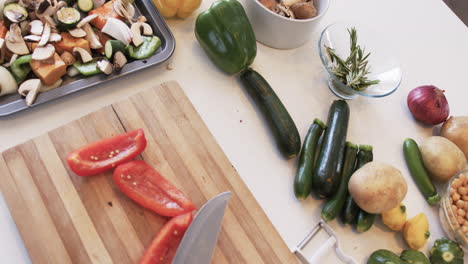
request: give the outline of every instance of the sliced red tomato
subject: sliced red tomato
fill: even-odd
[[[146,250],[144,255],[140,261],[140,264],[171,264],[174,257],[176,253],[178,247],[185,233],[192,221],[193,217],[193,211],[173,218],[166,223],[154,239],[150,245]]]
[[[124,194],[142,206],[151,210],[161,215],[171,217],[193,211],[197,207],[185,195],[145,162],[140,160],[134,160],[118,166],[114,172],[113,178],[115,183]]]
[[[96,142],[74,151],[67,156],[67,162],[72,171],[81,176],[88,176],[100,173],[115,167],[118,165],[133,159],[145,149],[147,143],[144,132],[141,128],[127,133],[122,134]]]

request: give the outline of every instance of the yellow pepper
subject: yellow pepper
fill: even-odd
[[[382,222],[388,227],[394,231],[398,231],[402,230],[402,229],[405,224],[407,215],[406,212],[406,208],[401,202],[401,204],[387,212],[383,213],[382,214]]]
[[[152,0],[155,5],[159,11],[164,17],[169,18],[176,16],[180,18],[186,18],[201,5],[201,0]]]
[[[430,235],[429,230],[429,224],[426,216],[424,213],[420,213],[406,222],[403,228],[403,236],[410,248],[417,250],[425,245]]]

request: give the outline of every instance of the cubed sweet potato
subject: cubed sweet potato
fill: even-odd
[[[83,38],[76,38],[72,36],[68,33],[67,32],[63,32],[61,33],[62,39],[61,41],[54,44],[57,53],[61,54],[63,51],[67,51],[72,53],[74,48],[76,47],[80,47],[86,50],[91,54],[92,54],[89,43],[90,42]]]
[[[32,70],[37,77],[46,85],[51,85],[53,84],[66,74],[66,65],[57,53],[55,53],[53,58],[55,62],[50,64],[42,61],[32,60],[30,63]]]

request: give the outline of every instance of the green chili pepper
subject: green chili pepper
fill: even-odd
[[[214,3],[207,11],[200,13],[196,20],[195,31],[197,39],[204,50],[215,64],[224,71],[230,74],[237,73],[248,68],[253,62],[256,56],[257,48],[255,35],[245,12],[241,4],[236,0],[221,0]]]
[[[131,58],[140,60],[141,59],[146,59],[150,57],[155,54],[156,50],[161,46],[161,41],[157,36],[147,37],[143,36],[143,41],[144,41],[140,46],[136,47],[129,45],[127,47],[127,51],[129,55]]]
[[[11,72],[18,84],[23,82],[24,81],[31,70],[30,62],[32,59],[32,55],[25,55],[16,59],[10,66]]]
[[[102,73],[102,71],[98,68],[97,64],[97,60],[95,60],[85,63],[83,63],[78,61],[73,64],[73,65],[80,73],[81,74],[85,76],[90,76]]]

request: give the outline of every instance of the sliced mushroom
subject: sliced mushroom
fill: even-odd
[[[101,60],[97,62],[97,65],[98,67],[104,74],[109,75],[112,73],[113,69],[112,65],[109,61],[105,60]]]
[[[24,39],[26,41],[38,42],[40,41],[42,37],[37,35],[27,35],[29,36],[25,36]]]
[[[43,33],[41,39],[38,44],[39,47],[46,45],[50,38],[51,32],[51,27],[49,23],[45,23]]]
[[[47,0],[42,0],[44,1],[40,2],[36,9],[36,15],[39,17],[51,16],[56,12],[55,8],[51,3],[51,2]]]
[[[95,9],[100,7],[105,4],[106,0],[93,0],[93,8],[95,8]]]
[[[109,17],[105,25],[102,29],[102,32],[107,34],[115,39],[122,41],[125,45],[129,44],[133,37],[133,35],[129,27],[122,21],[118,19],[111,17]]]
[[[25,20],[27,21],[23,21],[19,23],[21,29],[23,34],[26,34],[28,30],[29,21]]]
[[[53,45],[49,44],[45,45],[47,46],[40,47],[36,47],[32,55],[32,59],[34,60],[43,61],[47,60],[53,57],[55,53],[55,48]]]
[[[33,0],[19,0],[18,4],[20,4],[22,6],[26,7],[28,9],[34,9],[35,7],[35,1]]]
[[[283,0],[281,1],[283,5],[290,7],[294,4],[302,2],[306,2],[303,0]]]
[[[20,95],[25,96],[26,105],[29,106],[33,104],[41,88],[42,84],[40,79],[29,79],[22,83],[19,88],[18,91]]]
[[[55,7],[54,5],[55,9],[55,13],[56,12],[61,9],[61,8],[69,6],[67,4],[67,2],[63,1],[59,1]]]
[[[18,56],[17,54],[13,54],[11,58],[9,59],[11,60],[3,65],[5,67],[9,67],[17,60]]]
[[[17,24],[12,24],[8,33],[7,31],[6,38],[6,46],[8,50],[15,54],[22,55],[30,54],[29,53],[29,49],[21,35],[21,30]]]
[[[60,34],[56,33],[51,33],[49,40],[49,42],[55,43],[60,41],[62,40],[62,36]]]
[[[76,47],[73,49],[73,53],[78,53],[83,63],[86,63],[92,61],[92,57],[90,53],[86,50],[80,47]]]
[[[72,36],[77,38],[81,38],[86,36],[86,33],[83,29],[79,28],[74,28],[76,29],[69,30],[70,35],[72,35]]]
[[[137,47],[143,43],[143,39],[141,35],[143,31],[143,35],[152,35],[153,33],[153,31],[149,24],[140,22],[138,22],[131,25],[131,31],[133,35],[132,41],[134,44]]]
[[[144,16],[140,16],[137,18],[137,22],[139,22],[143,23],[147,22],[147,18]]]
[[[8,19],[9,20],[14,23],[18,23],[25,20],[26,19],[25,15],[21,12],[20,12],[13,10],[7,10],[4,12],[2,11],[4,14]]]
[[[43,23],[47,23],[53,28],[55,28],[57,24],[56,23],[54,20],[51,16],[44,16],[40,18],[43,20]]]
[[[63,82],[63,81],[61,78],[59,79],[53,84],[48,86],[44,85],[41,85],[39,92],[41,93],[46,92],[53,89],[60,87]]]
[[[84,18],[77,24],[77,28],[81,28],[82,27],[86,24],[90,23],[93,20],[98,17],[98,14],[92,14],[94,15],[90,15]]]
[[[41,20],[34,20],[29,23],[29,32],[34,35],[41,36],[43,32],[44,28],[44,26]]]
[[[125,55],[120,51],[118,51],[114,56],[113,60],[114,64],[113,62],[114,67],[114,71],[119,72],[127,62],[127,59]]]
[[[93,49],[99,49],[103,47],[99,40],[99,39],[98,35],[97,35],[89,24],[85,24],[82,28],[86,33],[86,40],[88,40],[90,45],[90,48]]]
[[[76,59],[73,55],[73,54],[67,51],[64,51],[60,56],[61,58],[67,66],[73,65],[76,61]]]

